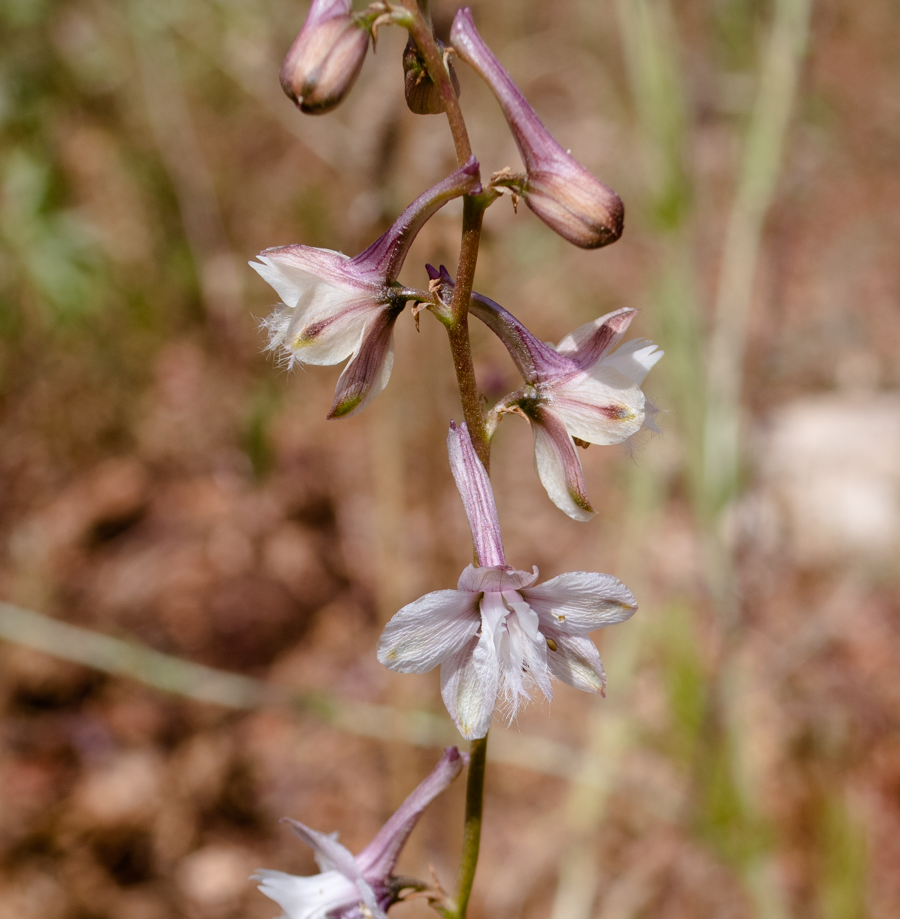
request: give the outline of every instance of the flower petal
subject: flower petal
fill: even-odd
[[[335,834],[327,834],[314,830],[298,821],[288,818],[282,818],[282,822],[289,824],[292,831],[302,840],[313,849],[317,857],[324,859],[326,864],[330,865],[352,880],[361,875],[353,854],[338,841]]]
[[[550,412],[545,410],[540,413],[540,419],[532,422],[535,448],[534,455],[534,465],[541,482],[554,504],[575,520],[588,521],[595,512],[587,498],[582,467],[571,438],[560,421]]]
[[[548,410],[560,418],[569,434],[589,443],[607,445],[619,443],[640,430],[644,419],[644,396],[639,387],[613,368],[602,365],[589,374],[581,373],[566,380],[552,385],[552,395]]]
[[[458,426],[451,422],[447,445],[452,473],[462,500],[472,535],[479,563],[484,566],[504,566],[505,560],[494,494],[486,471],[473,446],[466,424]]]
[[[467,591],[455,590],[443,590],[430,593],[402,608],[387,624],[379,640],[377,650],[378,660],[389,669],[404,673],[420,673],[427,672],[459,651],[476,634],[481,622],[477,607],[478,595]]]
[[[456,747],[449,747],[433,770],[405,800],[364,850],[358,855],[356,860],[363,875],[372,882],[382,881],[392,873],[403,845],[426,807],[453,782],[460,772],[465,760]]]
[[[552,628],[545,626],[543,630],[548,643],[547,665],[552,675],[577,689],[588,692],[605,694],[606,678],[599,652],[591,640],[582,636],[566,635]]]
[[[322,282],[343,289],[351,296],[353,292],[374,291],[384,283],[376,283],[353,268],[349,257],[337,251],[306,246],[297,244],[266,249],[257,256],[258,261],[249,263],[276,291],[283,303],[294,308],[311,287]]]
[[[545,638],[538,630],[529,635],[528,614],[530,610],[524,602],[515,603],[515,615],[509,615],[501,655],[501,669],[505,699],[510,707],[508,712],[510,721],[515,717],[519,702],[528,697],[532,686],[536,685],[549,702],[552,698],[552,689],[548,672],[547,657],[548,649]]]
[[[393,330],[395,321],[402,308],[385,307],[380,313],[372,318],[365,329],[359,349],[350,360],[338,380],[333,404],[328,418],[350,417],[362,411],[386,386],[390,378],[393,364]]]
[[[385,310],[384,304],[366,296],[345,297],[340,289],[320,284],[299,305],[293,315],[284,337],[283,346],[290,351],[293,360],[314,365],[331,365],[339,363],[357,352],[360,348],[365,330],[373,318]]]
[[[487,734],[496,702],[500,680],[499,667],[490,636],[483,633],[443,662],[441,669],[441,693],[448,711],[464,738],[470,740],[481,738]]]
[[[517,570],[506,566],[476,568],[470,564],[461,574],[458,583],[458,590],[476,593],[501,592],[511,590],[518,590],[522,587],[532,584],[537,580],[538,570],[536,566],[531,573]]]
[[[280,871],[260,869],[251,878],[261,881],[258,890],[279,904],[288,919],[322,919],[340,910],[353,907],[363,900],[357,884],[338,871],[330,871],[307,877],[294,876]]]
[[[579,369],[587,371],[614,348],[621,339],[637,312],[630,308],[623,308],[607,314],[578,328],[563,338],[557,346],[556,351],[570,358],[575,362]]]
[[[597,369],[604,367],[611,367],[639,386],[652,368],[664,354],[656,345],[646,339],[634,339],[624,344],[613,353],[603,358],[601,363]]]
[[[537,613],[543,631],[545,623],[551,624],[557,631],[570,635],[581,635],[606,626],[624,621],[631,617],[638,608],[633,595],[621,581],[607,574],[588,572],[568,572],[537,586],[525,588],[520,591],[527,604]]]

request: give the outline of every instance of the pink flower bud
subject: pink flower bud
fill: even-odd
[[[280,74],[280,81],[285,92],[303,112],[310,114],[323,114],[337,106],[351,89],[361,69],[368,48],[369,31],[353,18],[351,0],[313,0],[306,21],[284,60]]]
[[[526,168],[527,176],[523,183],[504,182],[523,196],[529,208],[558,234],[579,247],[590,249],[610,244],[620,237],[623,229],[624,209],[621,199],[568,154],[551,136],[512,79],[477,32],[469,8],[457,11],[451,32],[451,42],[458,56],[472,67],[486,81],[497,98],[510,127]]]

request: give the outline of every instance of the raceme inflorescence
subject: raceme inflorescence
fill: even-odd
[[[597,572],[566,572],[538,584],[538,574],[507,565],[489,470],[491,441],[501,421],[510,414],[526,419],[534,433],[534,468],[552,503],[577,522],[593,517],[577,446],[620,444],[645,427],[656,431],[656,410],[640,386],[663,352],[643,339],[620,343],[636,313],[631,307],[612,311],[565,335],[555,347],[536,338],[514,314],[472,288],[486,208],[505,195],[520,200],[553,231],[575,246],[590,250],[616,242],[623,232],[624,209],[620,197],[575,160],[550,134],[511,77],[477,31],[470,9],[457,11],[447,47],[435,37],[427,0],[378,1],[356,12],[350,0],[315,0],[281,68],[281,86],[304,114],[322,114],[339,105],[352,88],[377,30],[393,24],[409,31],[402,67],[407,104],[414,114],[446,114],[455,148],[457,168],[413,201],[384,234],[356,257],[296,243],[266,249],[251,264],[282,300],[265,323],[269,347],[288,364],[331,365],[345,361],[328,418],[346,418],[363,410],[388,384],[393,366],[393,326],[407,305],[432,314],[447,330],[464,420],[451,423],[447,443],[449,463],[470,526],[477,563],[464,569],[455,589],[435,590],[401,608],[386,626],[377,646],[378,661],[395,672],[422,673],[440,667],[441,694],[451,718],[471,747],[467,756],[452,748],[357,857],[331,837],[289,820],[296,833],[314,849],[322,873],[305,878],[263,869],[256,874],[262,892],[280,904],[287,919],[371,919],[411,893],[425,897],[445,919],[464,919],[477,863],[488,730],[497,711],[510,720],[536,690],[550,700],[553,678],[586,692],[604,693],[606,678],[598,652],[588,633],[628,619],[638,609],[631,591],[615,577]],[[425,807],[455,779],[468,764],[463,850],[456,891],[392,874],[402,846]],[[507,166],[484,181],[462,116],[454,56],[473,69],[495,96],[523,161],[520,171]],[[428,285],[420,289],[403,286],[397,279],[416,234],[441,207],[455,198],[463,199],[462,237],[455,277],[444,267],[426,266]],[[475,377],[467,325],[473,315],[503,342],[522,378],[523,386],[487,409]]]

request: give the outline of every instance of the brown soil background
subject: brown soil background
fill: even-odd
[[[268,919],[278,911],[247,878],[258,866],[314,874],[312,855],[277,821],[288,814],[359,849],[438,758],[440,748],[385,735],[363,715],[339,729],[309,695],[442,713],[436,673],[404,678],[383,671],[372,653],[381,626],[404,602],[453,583],[469,557],[468,535],[442,447],[449,419],[460,415],[443,330],[425,314],[417,334],[407,312],[398,323],[395,374],[386,392],[356,420],[324,422],[339,367],[283,372],[265,355],[258,325],[275,298],[243,262],[265,247],[295,242],[360,252],[410,200],[453,168],[451,139],[441,119],[413,117],[402,102],[401,35],[384,29],[350,99],[329,118],[302,117],[279,92],[276,70],[306,10],[279,0],[188,0],[171,8],[93,0],[5,3],[0,67],[0,598],[61,620],[305,693],[306,706],[240,712],[166,693],[6,641],[0,644],[0,919]],[[620,305],[643,308],[632,329],[668,351],[645,388],[662,410],[663,435],[583,454],[596,520],[576,525],[550,506],[531,468],[530,432],[514,417],[497,434],[493,471],[510,562],[550,577],[568,570],[605,570],[630,583],[642,606],[635,621],[597,637],[611,677],[606,701],[559,686],[555,699],[492,731],[504,760],[489,767],[484,839],[471,919],[563,919],[556,892],[580,858],[591,881],[564,919],[790,916],[800,919],[892,919],[900,914],[900,509],[900,258],[900,17],[892,0],[817,1],[776,195],[765,224],[747,342],[742,490],[716,537],[733,557],[741,625],[729,644],[714,603],[688,477],[691,446],[677,396],[680,352],[655,305],[671,252],[689,253],[700,330],[708,326],[743,136],[771,9],[745,0],[648,5],[668,24],[686,102],[681,166],[689,193],[678,242],[651,199],[664,170],[643,134],[613,2],[473,2],[479,28],[561,142],[624,197],[628,216],[623,240],[597,253],[568,248],[523,207],[490,210],[476,284],[549,341]],[[452,882],[461,830],[462,782],[427,813],[400,861],[401,872]],[[492,97],[459,65],[473,145],[486,174],[519,161]],[[460,212],[448,206],[419,235],[401,279],[424,286],[424,261],[454,263]],[[504,352],[474,329],[479,378],[491,399],[519,386]],[[559,777],[589,747],[583,787]],[[527,746],[531,737],[555,743],[553,766]],[[453,6],[436,3],[437,32],[446,36]],[[422,902],[395,906],[398,917],[430,914]]]

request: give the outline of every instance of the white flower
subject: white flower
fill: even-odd
[[[350,358],[338,382],[329,418],[348,417],[360,411],[388,384],[393,364],[393,325],[411,295],[395,282],[411,244],[424,223],[450,199],[480,189],[478,162],[473,158],[415,200],[386,233],[353,259],[336,251],[296,245],[265,249],[251,265],[276,291],[283,302],[264,323],[269,333],[268,349],[283,353],[289,366],[299,363],[329,366]]]
[[[614,350],[637,311],[623,308],[586,324],[563,338],[556,348],[538,340],[523,324],[498,304],[481,295],[473,293],[470,310],[501,338],[526,381],[526,387],[502,399],[494,409],[495,413],[516,412],[531,421],[535,444],[534,467],[551,500],[568,515],[580,521],[588,520],[595,512],[587,496],[582,466],[575,447],[576,438],[584,447],[590,444],[607,445],[623,442],[643,427],[657,430],[653,417],[657,410],[640,389],[643,379],[663,354],[650,341],[634,340]]]
[[[271,870],[258,870],[252,877],[262,882],[258,889],[281,906],[287,919],[362,919],[367,914],[372,919],[386,919],[385,910],[399,898],[400,891],[411,886],[393,877],[392,872],[405,842],[425,808],[453,781],[462,769],[465,759],[454,746],[447,749],[436,767],[403,803],[370,843],[356,857],[337,841],[336,836],[320,833],[296,821],[286,820],[296,834],[314,850],[317,863],[322,870],[320,874],[304,877]]]
[[[552,675],[580,690],[603,693],[606,678],[598,651],[586,633],[628,619],[637,609],[632,593],[616,578],[600,573],[570,572],[535,587],[538,574],[516,570],[506,565],[489,479],[473,448],[466,427],[453,425],[448,440],[451,463],[467,514],[481,567],[468,566],[460,577],[456,590],[435,591],[404,607],[388,623],[378,643],[378,661],[397,672],[426,672],[441,664],[441,693],[450,714],[465,739],[481,738],[487,733],[498,698],[504,699],[511,719],[520,703],[537,687],[549,701]]]

